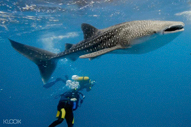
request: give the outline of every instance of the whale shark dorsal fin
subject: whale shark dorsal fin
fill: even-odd
[[[117,45],[115,46],[110,48],[106,48],[98,51],[83,55],[80,56],[80,58],[89,58],[91,60],[106,53],[110,52],[114,50],[120,49],[124,49],[123,48],[121,45]]]
[[[84,34],[84,39],[86,39],[92,37],[98,30],[98,29],[88,24],[84,23],[81,25],[81,28]]]
[[[66,43],[65,46],[65,50],[66,50],[70,49],[73,45],[74,44]]]

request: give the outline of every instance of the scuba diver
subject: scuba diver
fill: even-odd
[[[87,92],[89,92],[95,83],[94,79],[92,82],[91,79],[87,76],[83,76],[73,75],[72,78],[73,81],[78,82],[79,82],[79,86],[81,86],[77,89],[80,90],[86,89]],[[69,82],[71,82],[71,80],[66,80]]]
[[[93,85],[94,87],[95,81],[90,81],[89,77],[85,76],[81,76],[73,75],[72,78],[72,80],[68,80],[66,81],[66,85],[69,89],[68,91],[60,95],[60,99],[57,108],[57,112],[56,116],[58,119],[53,122],[49,127],[53,127],[57,126],[57,125],[62,123],[65,118],[68,126],[69,127],[73,127],[74,123],[74,119],[73,112],[74,111],[83,103],[83,99],[85,98],[85,94],[84,96],[81,92],[78,91],[85,89],[88,93],[91,89]]]
[[[65,79],[60,78],[56,78],[56,80],[45,84],[42,86],[45,88],[49,88],[56,84],[57,82],[62,81],[65,85],[66,81],[67,79],[68,81],[68,77],[69,76],[65,75]]]

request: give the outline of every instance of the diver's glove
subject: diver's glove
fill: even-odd
[[[71,98],[70,101],[77,101],[77,99],[75,98]]]

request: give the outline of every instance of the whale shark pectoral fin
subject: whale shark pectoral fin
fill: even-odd
[[[102,56],[96,56],[98,57],[93,57],[89,58],[90,61],[96,59],[98,59]]]
[[[112,51],[115,50],[124,48],[120,45],[116,45],[116,46],[109,48],[105,48],[105,49],[90,53],[88,54],[82,55],[78,58],[89,58],[90,60],[94,58],[102,55]]]

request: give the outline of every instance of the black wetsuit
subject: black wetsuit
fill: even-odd
[[[67,92],[61,95],[61,98],[57,107],[58,112],[59,112],[61,113],[57,116],[58,118],[59,119],[55,121],[48,127],[54,127],[59,124],[62,123],[62,122],[64,119],[65,118],[68,125],[68,127],[73,127],[74,122],[73,111],[77,109],[78,108],[79,100],[81,104],[83,100],[83,94],[77,91],[73,90],[74,91]],[[69,100],[72,98],[76,98],[77,100],[78,101],[73,101]],[[62,113],[66,113],[65,114],[63,118]]]

